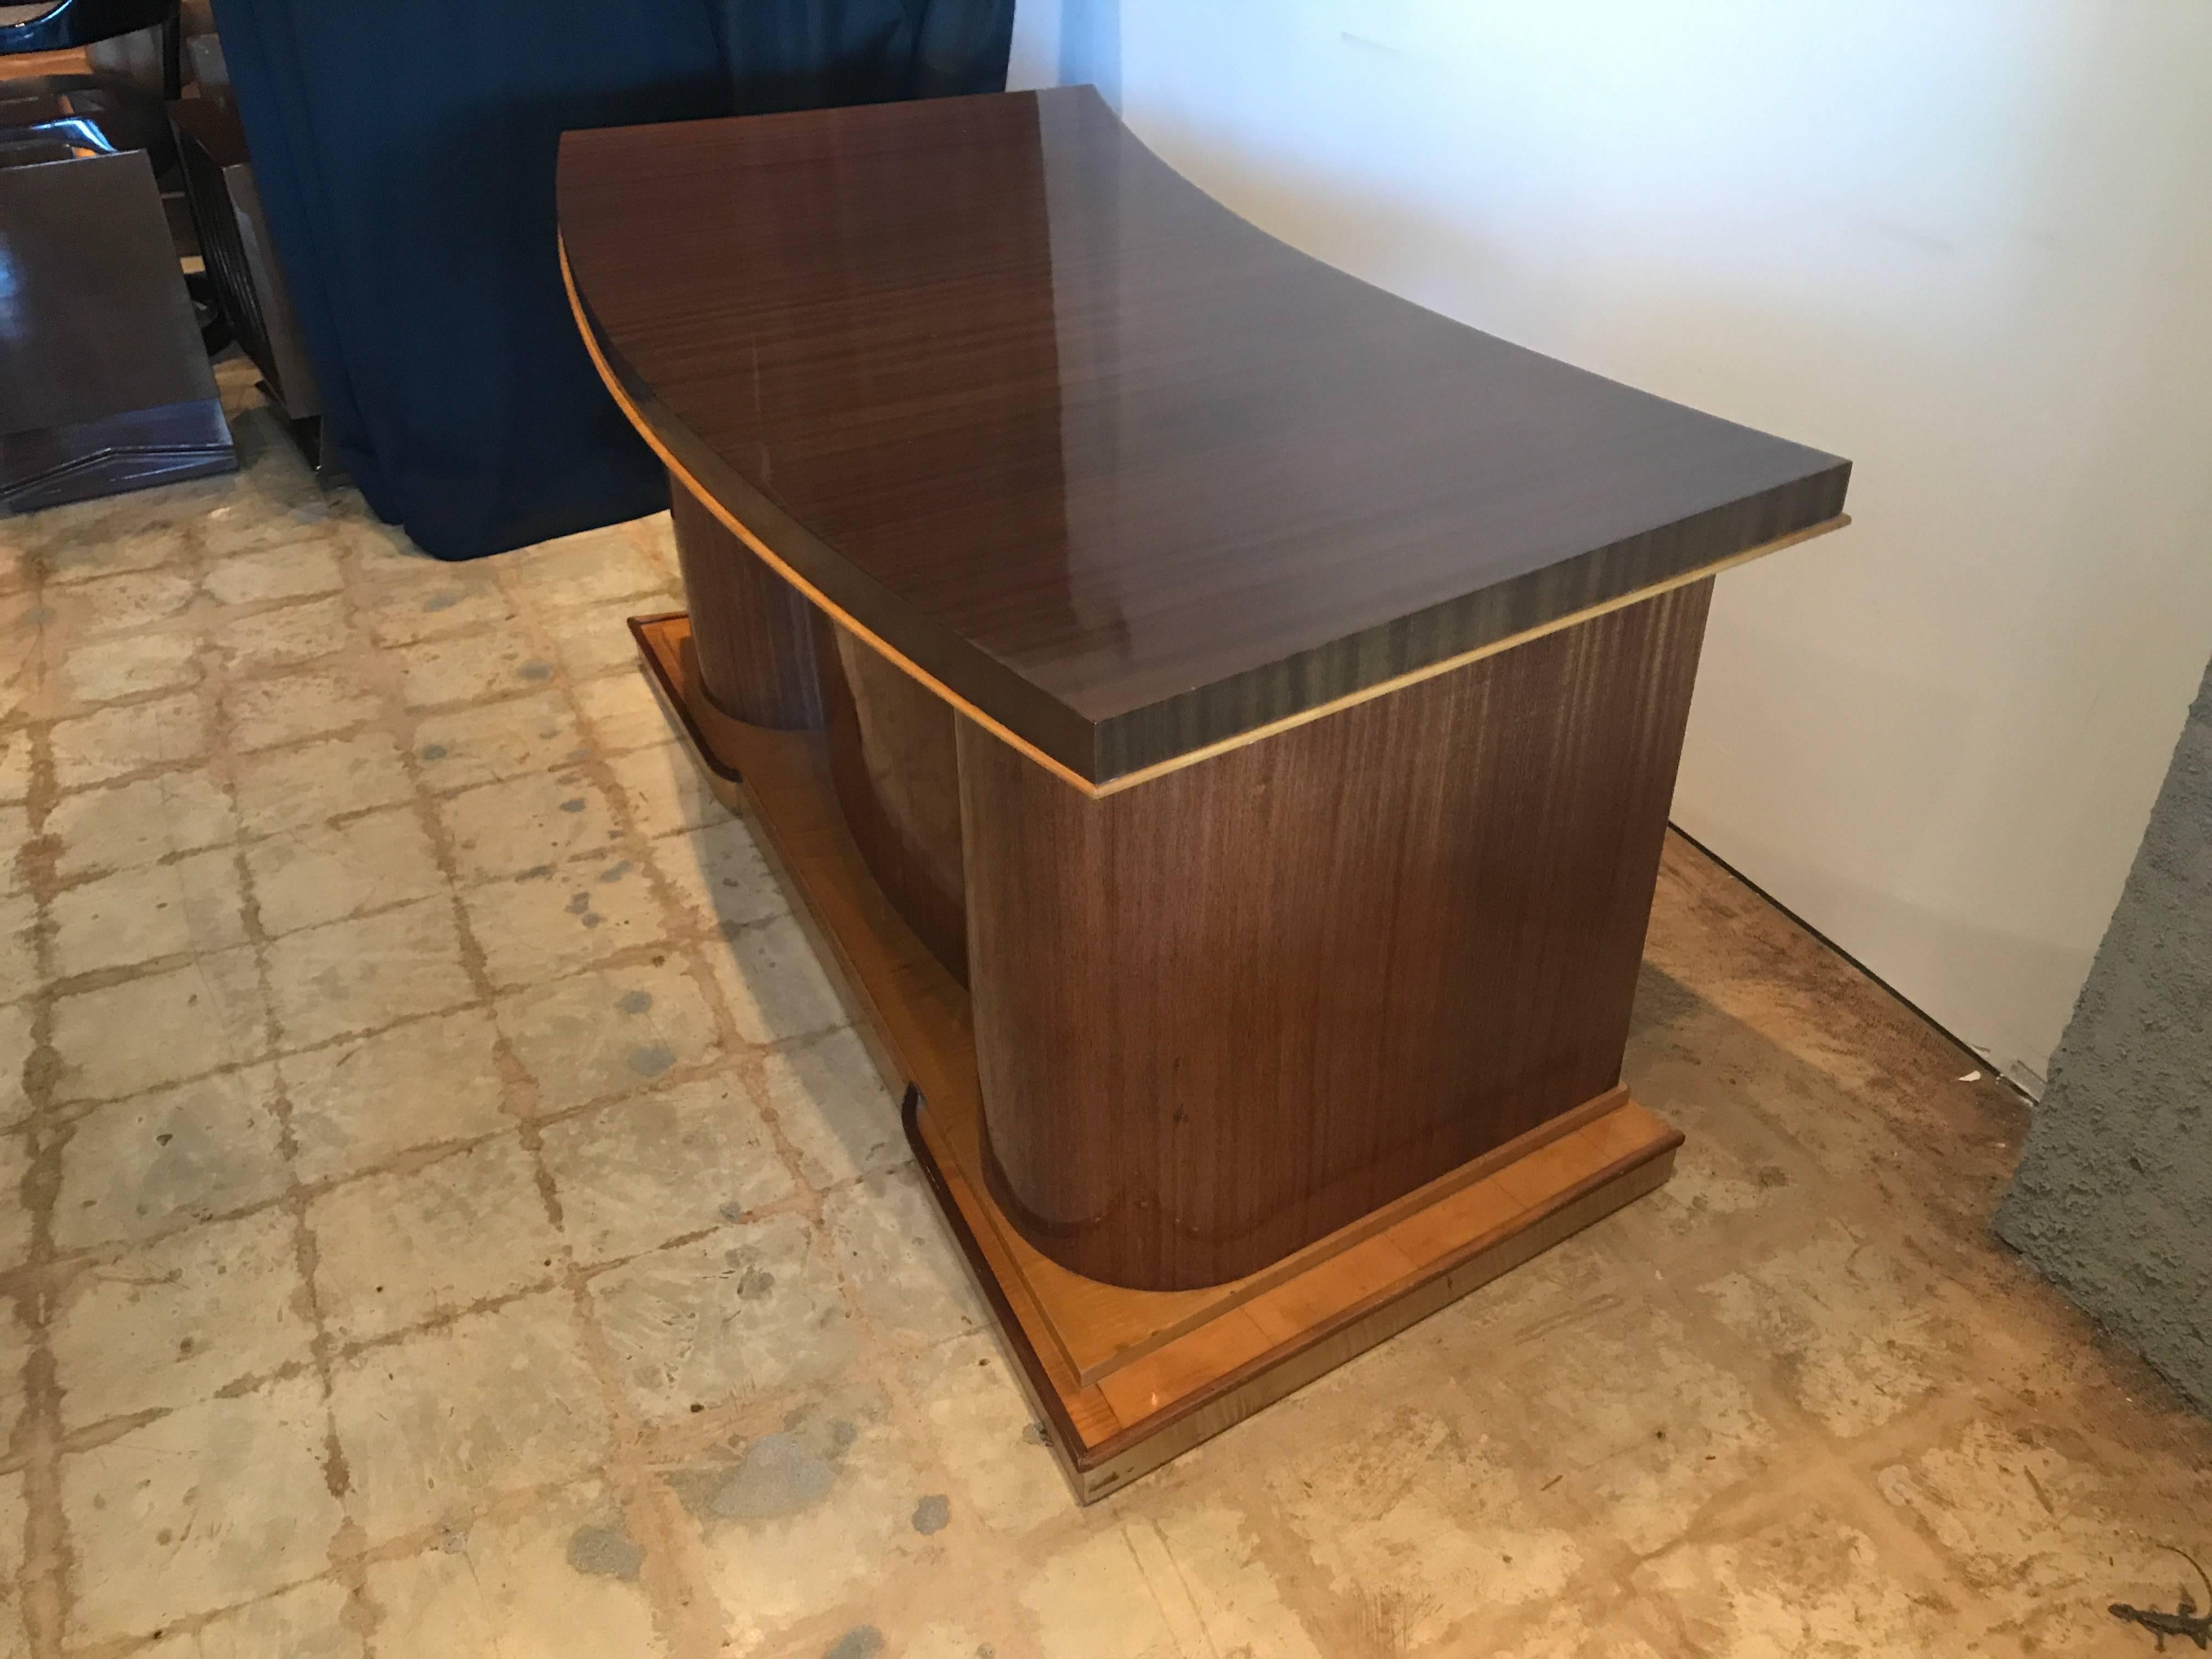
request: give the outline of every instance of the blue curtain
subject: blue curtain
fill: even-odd
[[[554,165],[562,130],[1002,89],[1013,0],[216,0],[216,15],[259,189],[321,389],[329,436],[373,508],[440,558],[465,559],[641,514],[666,505],[665,475],[607,398],[578,341],[557,271]]]

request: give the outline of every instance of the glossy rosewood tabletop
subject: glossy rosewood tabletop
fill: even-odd
[[[1085,780],[1103,782],[1717,562],[1840,512],[1849,463],[1620,386],[1402,301],[1273,240],[1188,184],[1129,135],[1094,92],[1077,88],[567,134],[562,148],[559,204],[564,249],[587,327],[640,417],[678,465],[805,582],[921,672]]]

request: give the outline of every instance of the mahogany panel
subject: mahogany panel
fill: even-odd
[[[692,621],[691,641],[698,659],[701,689],[720,714],[770,729],[818,730],[823,722],[813,624],[813,606],[727,530],[680,480],[671,477],[671,513],[681,571]]]
[[[650,437],[811,588],[930,679],[1087,782],[1109,781],[1679,577],[1839,514],[1850,464],[1583,372],[1398,299],[1278,242],[1204,195],[1135,141],[1088,88],[565,134],[559,179],[562,231],[582,325]]]
[[[1073,1271],[1118,1285],[1191,1289],[1249,1273],[1615,1085],[1711,584],[1684,586],[1112,795],[1086,798],[963,718],[957,732],[967,854],[969,977],[993,1196],[1037,1249]]]
[[[833,783],[848,828],[879,887],[910,927],[954,977],[965,983],[967,965],[962,824],[952,710],[939,698],[817,611],[815,637]]]

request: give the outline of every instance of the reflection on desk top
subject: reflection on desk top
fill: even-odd
[[[1125,131],[1094,91],[1073,88],[567,134],[559,182],[562,241],[582,322],[635,417],[672,460],[798,580],[926,678],[1087,781],[1123,777],[1700,569],[1840,514],[1850,464],[1571,368],[1404,301],[1273,240],[1183,180]]]

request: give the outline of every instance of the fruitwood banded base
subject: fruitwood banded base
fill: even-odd
[[[718,799],[757,823],[799,913],[863,1017],[863,1034],[893,1091],[902,1092],[907,1134],[1080,1503],[1104,1497],[1663,1182],[1682,1138],[1616,1087],[1249,1276],[1200,1290],[1153,1292],[1106,1285],[1068,1271],[1030,1245],[990,1198],[981,1166],[980,1097],[967,991],[924,945],[875,884],[836,801],[825,739],[818,732],[769,730],[720,717],[696,689],[698,669],[684,612],[631,620],[647,667],[681,722]]]

